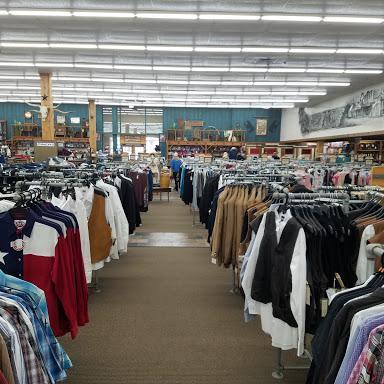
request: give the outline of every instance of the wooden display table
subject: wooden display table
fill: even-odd
[[[160,200],[162,200],[162,193],[164,192],[168,194],[168,203],[169,201],[169,195],[172,190],[172,188],[170,187],[153,187],[153,194],[160,194]]]

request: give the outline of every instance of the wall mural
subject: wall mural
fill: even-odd
[[[351,100],[345,106],[326,110],[324,111],[312,114],[308,114],[304,108],[299,108],[299,121],[302,133],[307,134],[315,131],[336,128],[342,128],[362,125],[366,123],[371,119],[380,118],[384,117],[384,88],[379,88],[366,91],[358,95],[352,96]]]

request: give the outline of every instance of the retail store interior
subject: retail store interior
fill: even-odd
[[[355,384],[384,383],[384,1],[195,0],[61,0],[0,0],[0,384],[246,384]]]

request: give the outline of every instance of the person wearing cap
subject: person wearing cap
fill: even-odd
[[[171,171],[175,182],[175,190],[178,191],[179,183],[179,171],[182,164],[182,160],[179,157],[178,153],[176,152],[175,152],[171,161],[170,164]]]

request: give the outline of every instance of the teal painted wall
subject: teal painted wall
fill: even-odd
[[[175,124],[177,125],[177,119],[190,120],[200,120],[204,121],[204,127],[213,126],[217,129],[223,130],[238,129],[242,129],[246,131],[246,142],[278,142],[280,139],[281,117],[281,109],[239,109],[235,108],[231,109],[211,108],[163,108],[163,123],[164,133]],[[268,120],[268,134],[265,136],[256,136],[256,118],[264,118]]]
[[[10,139],[12,135],[12,125],[16,122],[25,122],[24,115],[25,111],[30,111],[34,108],[26,104],[20,103],[0,103],[0,120],[7,120],[7,138]],[[84,119],[88,119],[88,106],[80,104],[60,104],[59,109],[65,112],[71,111],[67,116],[68,120],[71,117],[80,117],[81,121]],[[96,128],[97,132],[101,133],[103,129],[103,117],[102,106],[97,105],[96,110]],[[34,113],[34,117],[33,119],[35,123],[41,123],[37,113]],[[98,143],[98,148],[102,146],[101,139]]]

